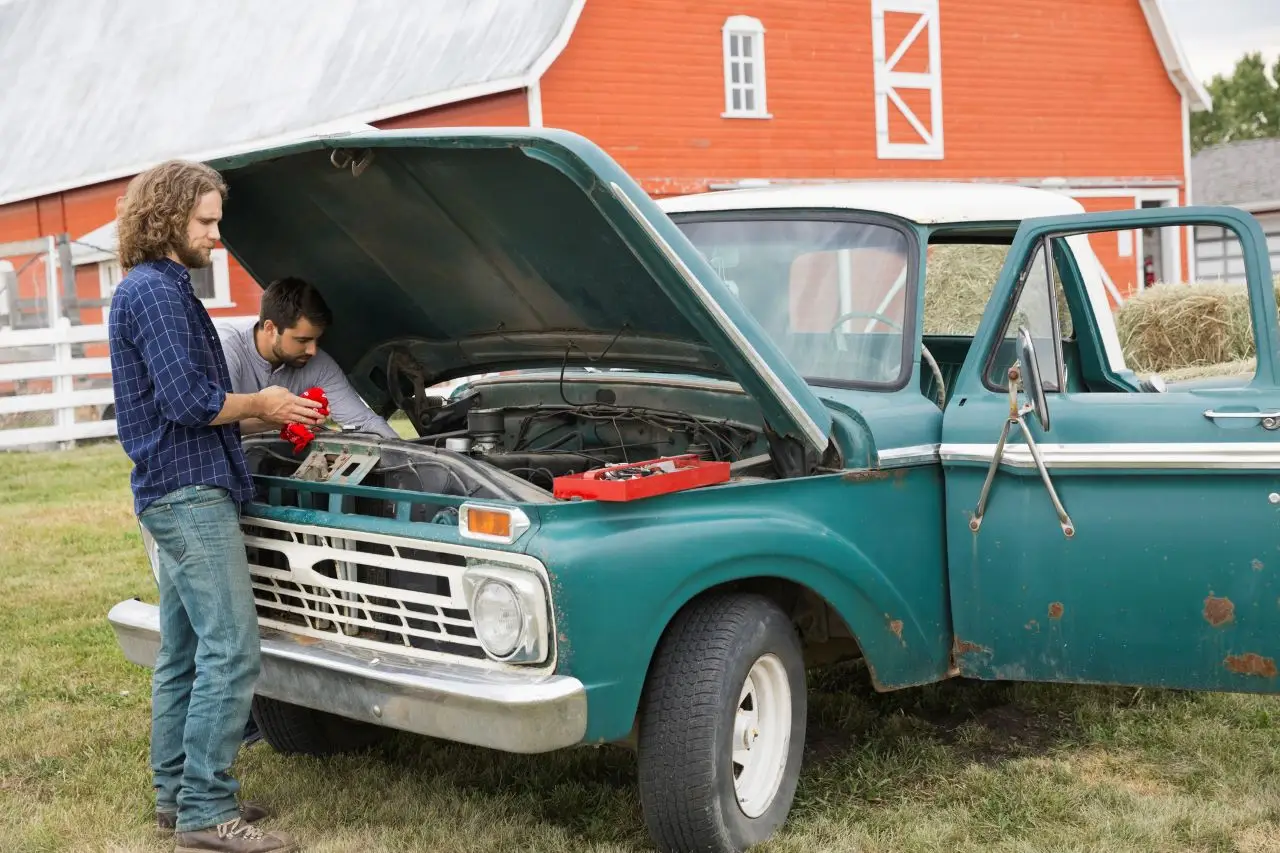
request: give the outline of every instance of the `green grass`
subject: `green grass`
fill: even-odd
[[[887,695],[871,694],[856,666],[815,675],[811,693],[810,748],[795,809],[785,831],[761,851],[1008,851],[1216,851],[1242,853],[1280,852],[1280,703],[1273,698],[1042,685],[949,684]],[[61,453],[0,456],[0,750],[0,851],[169,851],[173,843],[153,835],[147,766],[149,673],[122,660],[104,616],[111,604],[130,595],[154,602],[154,587],[140,547],[128,493],[128,464],[115,444]],[[242,751],[235,770],[248,796],[262,798],[280,810],[274,825],[294,831],[310,851],[627,851],[651,849],[641,821],[631,754],[611,747],[523,758],[399,734],[374,752],[327,760],[282,756],[262,742]]]

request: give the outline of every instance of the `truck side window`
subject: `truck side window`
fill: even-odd
[[[1035,252],[1030,263],[1022,272],[1014,309],[1007,315],[1002,336],[988,361],[985,377],[986,385],[1000,391],[1007,387],[1008,371],[1017,359],[1015,341],[1019,329],[1025,327],[1031,332],[1046,392],[1061,391],[1064,362],[1062,341],[1070,337],[1071,319],[1056,264],[1046,258],[1046,243],[1042,243]]]

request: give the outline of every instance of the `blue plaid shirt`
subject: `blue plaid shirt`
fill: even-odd
[[[150,503],[179,488],[193,484],[225,487],[241,506],[253,497],[252,482],[240,442],[239,424],[209,425],[221,410],[231,383],[220,341],[207,312],[194,293],[187,268],[169,259],[139,263],[119,284],[111,300],[108,335],[118,434],[124,449],[135,465],[131,478],[136,513],[141,514]]]

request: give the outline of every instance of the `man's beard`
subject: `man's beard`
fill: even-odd
[[[208,250],[198,250],[185,243],[176,249],[175,253],[182,264],[189,269],[197,269],[204,268],[210,265],[211,261],[211,252]]]
[[[278,343],[273,345],[273,356],[278,363],[285,364],[293,368],[298,369],[304,366],[310,360],[306,355],[293,358],[286,357]]]

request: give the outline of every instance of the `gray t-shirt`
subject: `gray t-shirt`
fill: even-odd
[[[306,365],[300,368],[283,365],[273,369],[257,350],[254,335],[255,318],[235,319],[214,318],[214,324],[222,344],[228,365],[233,393],[252,393],[272,385],[281,385],[297,395],[314,386],[322,387],[329,402],[330,416],[339,424],[377,433],[385,437],[395,438],[399,435],[385,420],[374,413],[352,388],[338,364],[320,348]]]

